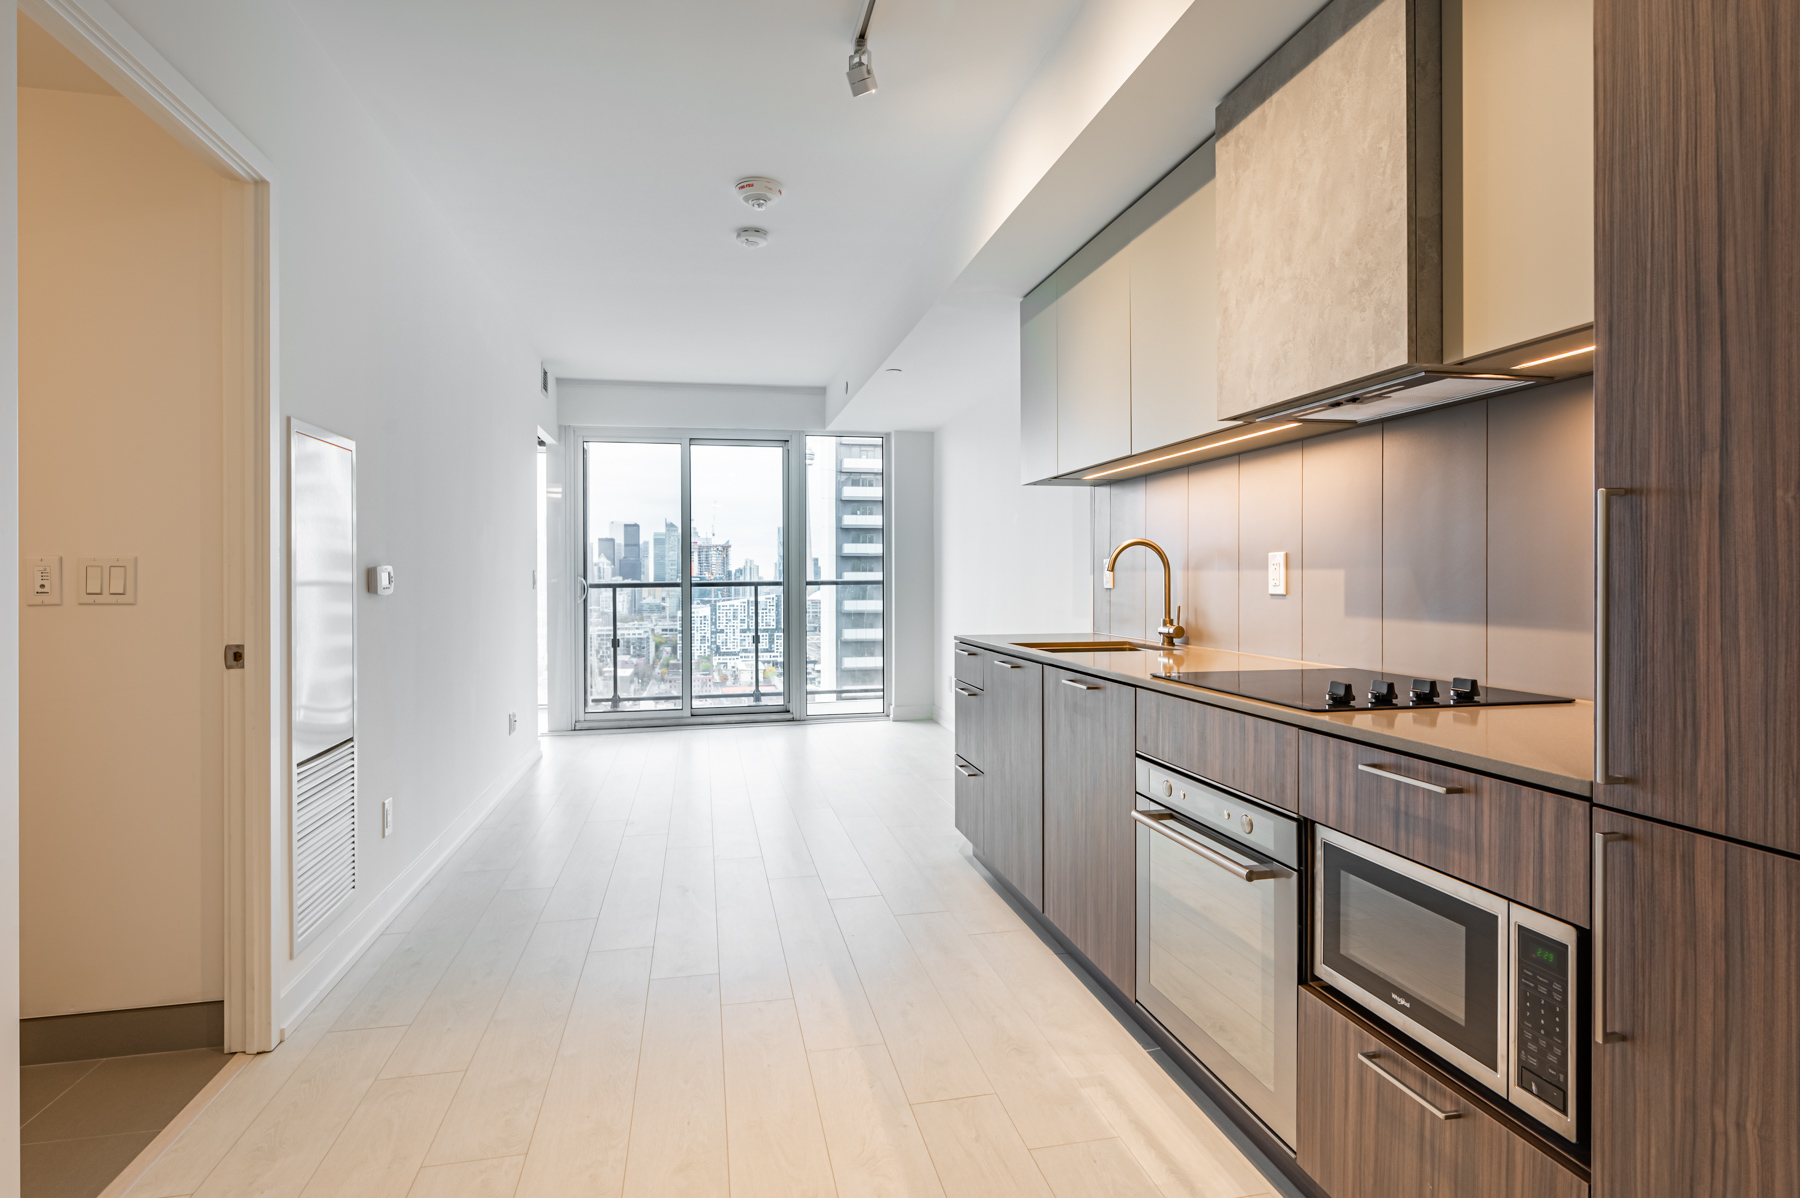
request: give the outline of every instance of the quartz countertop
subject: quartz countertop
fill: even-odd
[[[1572,795],[1592,797],[1593,703],[1581,699],[1569,704],[1462,709],[1450,708],[1339,712],[1307,712],[1158,678],[1156,674],[1192,671],[1316,668],[1337,664],[1283,659],[1196,646],[1128,651],[1052,652],[1023,648],[1021,642],[1115,642],[1129,638],[1081,633],[1059,634],[958,635],[954,639],[1027,660],[1121,681],[1135,686],[1425,758]]]

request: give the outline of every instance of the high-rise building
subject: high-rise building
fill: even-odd
[[[617,540],[610,536],[597,539],[594,544],[593,559],[590,563],[590,579],[597,581],[608,581],[618,576]]]
[[[639,538],[640,526],[635,523],[623,524],[623,540],[619,573],[621,579],[629,581],[641,581],[644,577],[641,547]]]
[[[667,538],[665,532],[655,532],[652,537],[652,581],[661,582],[668,580],[666,572],[666,542]]]
[[[693,574],[695,581],[729,582],[732,578],[730,559],[730,540],[716,541],[710,537],[702,537],[695,543],[693,551]]]
[[[677,524],[665,518],[664,531],[661,537],[662,547],[657,556],[660,571],[656,577],[660,580],[674,583],[680,581],[680,529]]]
[[[835,688],[863,693],[845,699],[879,697],[883,686],[883,635],[884,447],[882,438],[842,437],[836,439],[835,517],[833,524],[838,579],[865,584],[833,587],[837,607],[832,663],[836,667]]]

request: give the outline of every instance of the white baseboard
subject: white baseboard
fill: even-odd
[[[954,709],[933,705],[931,719],[947,729],[954,729]]]
[[[896,721],[927,721],[934,719],[935,709],[931,703],[896,704],[892,706],[891,718]]]
[[[483,790],[407,868],[325,945],[315,962],[281,990],[282,1001],[298,991],[304,996],[276,1020],[278,1043],[310,1013],[403,908],[542,757],[542,749],[534,749],[502,777]]]

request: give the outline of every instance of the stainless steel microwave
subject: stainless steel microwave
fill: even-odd
[[[1331,829],[1314,826],[1312,966],[1314,973],[1478,1080],[1529,1116],[1571,1141],[1579,1137],[1578,935],[1575,927]]]

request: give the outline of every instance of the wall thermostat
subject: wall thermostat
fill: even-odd
[[[387,565],[378,565],[367,568],[367,589],[369,593],[377,595],[391,595],[395,590],[395,574],[394,567]]]

